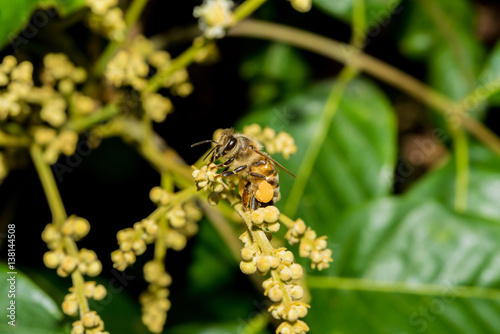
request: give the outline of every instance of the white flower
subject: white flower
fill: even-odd
[[[222,38],[225,34],[225,29],[231,26],[234,22],[234,17],[231,9],[234,5],[231,0],[204,0],[203,4],[194,8],[193,13],[194,17],[200,18],[199,23],[200,29],[203,30],[204,34],[207,38]]]

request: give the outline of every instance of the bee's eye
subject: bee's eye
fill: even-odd
[[[227,152],[233,149],[237,141],[235,138],[231,138],[226,146],[224,150],[224,152]]]

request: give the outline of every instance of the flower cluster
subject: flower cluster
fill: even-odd
[[[317,237],[316,231],[314,231],[309,227],[307,227],[302,219],[298,219],[290,225],[285,237],[292,246],[300,243],[299,248],[299,255],[302,257],[311,259],[311,268],[321,270],[329,267],[331,261],[333,262],[331,250],[327,248],[327,236]]]
[[[6,121],[8,119],[29,125],[28,131],[36,143],[44,149],[44,158],[47,163],[53,164],[61,153],[68,155],[73,155],[79,138],[76,132],[62,129],[68,118],[67,111],[76,116],[81,115],[86,115],[94,111],[97,105],[93,99],[76,90],[76,85],[80,84],[85,80],[87,75],[85,70],[72,64],[65,54],[48,54],[43,59],[44,67],[41,77],[42,86],[35,86],[33,78],[33,65],[29,62],[25,61],[18,64],[16,59],[11,56],[5,57],[0,65],[0,120]]]
[[[83,248],[78,251],[74,243],[87,235],[90,229],[90,223],[85,219],[74,215],[69,217],[61,224],[48,224],[42,233],[42,238],[46,243],[50,250],[45,253],[43,257],[44,264],[50,268],[57,268],[58,275],[66,277],[75,272],[83,275],[94,276],[99,275],[102,269],[102,265],[94,251]],[[106,295],[106,290],[103,285],[98,285],[93,281],[89,281],[80,286],[70,287],[70,293],[65,296],[62,306],[64,313],[70,316],[77,316],[80,310],[80,320],[73,323],[72,334],[79,333],[90,333],[107,334],[104,331],[104,323],[95,311],[88,310],[87,301],[84,302],[85,309],[81,306],[78,296],[80,292],[83,298],[87,299],[102,300]]]
[[[125,270],[130,265],[136,262],[136,256],[143,254],[146,250],[146,245],[154,242],[158,231],[158,227],[155,221],[150,219],[145,219],[140,222],[135,223],[132,228],[128,228],[118,231],[117,236],[118,244],[120,248],[111,253],[111,257],[115,268],[121,271]]]
[[[280,214],[279,209],[274,206],[266,206],[268,207],[260,208],[251,212],[251,219],[253,224],[265,231],[274,233],[279,231],[280,225],[278,221]]]
[[[193,12],[193,16],[199,19],[199,27],[203,32],[205,37],[210,38],[220,38],[224,37],[226,29],[234,25],[235,19],[232,10],[234,3],[230,0],[204,0],[203,4],[194,8]]]
[[[77,241],[86,236],[90,229],[90,224],[86,219],[74,216],[70,216],[59,229],[55,224],[48,224],[45,228],[42,234],[42,238],[47,244],[50,250],[44,254],[43,260],[46,266],[50,268],[56,268],[59,276],[66,277],[76,270],[83,274],[91,276],[96,276],[100,274],[102,267],[101,262],[97,259],[97,255],[93,251],[83,248],[76,254],[70,254],[64,243],[64,238],[67,237]]]
[[[244,243],[244,247],[241,252],[242,260],[239,266],[244,274],[252,274],[256,272],[262,275],[266,274],[270,271],[272,276],[263,282],[264,293],[273,303],[269,310],[274,318],[283,321],[278,328],[276,333],[286,334],[291,333],[306,333],[309,329],[307,324],[300,319],[306,316],[309,305],[301,301],[304,295],[304,290],[297,282],[303,277],[303,270],[302,266],[294,262],[294,258],[293,253],[283,248],[277,249],[268,254],[264,254],[261,247],[258,242],[251,237],[252,234],[247,231],[242,234],[240,238]]]
[[[72,287],[69,289],[70,293],[65,296],[63,301],[62,308],[64,313],[70,316],[77,316],[79,307],[78,302],[78,298],[74,288]],[[102,285],[97,285],[95,281],[89,281],[84,283],[84,294],[87,299],[102,300],[106,295],[106,288]]]
[[[267,152],[270,154],[281,153],[287,160],[291,154],[295,154],[297,150],[294,139],[286,132],[282,131],[277,134],[273,129],[268,127],[262,128],[257,124],[252,124],[243,128],[243,133],[256,139],[260,142],[265,146]]]
[[[142,320],[151,332],[157,333],[161,332],[166,321],[167,312],[170,308],[171,304],[168,298],[170,292],[168,288],[172,282],[172,278],[165,270],[163,263],[156,260],[153,260],[146,263],[143,269],[145,280],[150,283],[147,290],[141,294],[139,300],[142,306]]]
[[[120,248],[112,252],[111,256],[115,268],[122,271],[136,261],[136,256],[143,254],[146,249],[147,244],[155,243],[155,258],[145,264],[143,270],[145,279],[149,284],[147,291],[143,292],[140,297],[140,302],[142,306],[142,320],[151,332],[158,333],[162,331],[167,316],[166,312],[170,309],[169,292],[168,288],[172,281],[171,276],[165,271],[164,260],[165,253],[168,248],[179,251],[186,247],[187,239],[198,232],[198,222],[202,217],[202,212],[189,196],[185,198],[186,193],[171,193],[160,187],[154,187],[150,192],[150,199],[159,207],[149,217],[137,223],[133,227],[122,230],[117,233],[117,237]]]
[[[171,57],[168,52],[160,50],[155,50],[152,42],[148,40],[143,36],[139,34],[132,42],[128,48],[120,51],[115,56],[108,64],[105,71],[105,77],[117,88],[129,86],[141,93],[142,101],[142,106],[145,112],[150,118],[156,122],[162,122],[166,119],[167,115],[173,111],[173,104],[169,98],[159,94],[147,91],[147,80],[152,67],[157,73],[168,69],[171,65]],[[183,97],[190,95],[193,90],[193,86],[189,81],[189,77],[186,69],[181,69],[175,72],[161,83],[161,87],[170,89],[171,94]]]
[[[124,19],[123,11],[118,6],[118,0],[86,0],[86,5],[91,9],[91,14],[89,18],[89,25],[91,29],[114,41],[121,41],[125,38],[126,25]]]
[[[226,199],[229,193],[237,188],[239,176],[235,175],[231,178],[227,178],[225,183],[221,176],[217,173],[218,169],[217,165],[213,164],[203,166],[199,169],[194,168],[192,175],[195,181],[196,186],[198,191],[203,190],[209,192],[208,199],[208,204],[216,206],[221,199]]]

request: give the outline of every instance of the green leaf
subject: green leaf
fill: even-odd
[[[369,32],[370,28],[378,26],[385,26],[389,24],[391,20],[391,15],[399,14],[400,10],[397,8],[402,0],[365,0],[366,14],[366,20]],[[314,5],[329,15],[350,23],[352,20],[352,13],[354,0],[313,0]]]
[[[206,293],[225,286],[234,278],[234,273],[237,268],[237,263],[234,259],[223,241],[213,228],[211,224],[205,219],[200,222],[200,230],[197,235],[196,242],[192,252],[193,256],[188,272],[190,292],[196,295],[202,293]]]
[[[246,327],[246,322],[241,319],[239,320],[241,321],[233,323],[213,324],[202,324],[200,323],[196,324],[192,324],[180,325],[173,328],[168,333],[175,334],[248,334],[270,334],[265,328],[256,331],[246,332],[242,332]]]
[[[497,222],[500,222],[500,181],[499,174],[500,158],[488,149],[477,144],[471,144],[470,151],[470,178],[468,186],[468,192],[467,213],[479,217]],[[411,198],[432,198],[447,206],[451,210],[454,205],[454,192],[456,173],[456,166],[455,159],[452,158],[441,168],[430,173],[414,185],[407,194]]]
[[[481,74],[479,79],[479,83],[483,85],[490,82],[498,82],[500,79],[500,42],[498,42],[489,54],[487,59],[481,71]],[[490,104],[497,106],[500,106],[500,93],[497,93],[492,96],[489,99]]]
[[[4,313],[3,320],[0,324],[0,332],[8,332],[10,331],[22,333],[47,334],[65,333],[60,324],[63,317],[58,305],[26,275],[18,270],[16,270],[17,274],[13,275],[8,274],[2,276],[2,280],[0,280],[0,288],[4,295],[2,298],[4,307],[3,310]],[[15,327],[10,326],[7,322],[12,320],[6,317],[8,313],[6,309],[11,301],[15,301]],[[15,276],[15,280],[14,291],[15,296],[7,298],[11,287],[10,282],[14,282],[6,280],[12,276]],[[5,263],[0,263],[0,271],[5,274],[10,271]]]
[[[368,200],[389,194],[392,189],[391,177],[395,163],[396,128],[393,109],[385,96],[375,85],[364,79],[356,79],[348,85],[325,141],[314,166],[299,207],[298,214],[310,225],[324,229],[335,216],[350,208],[361,204]],[[328,96],[333,83],[329,82],[314,86],[306,91],[271,107],[259,109],[239,121],[239,127],[254,123],[273,128],[278,132],[284,130],[292,135],[298,148],[297,153],[288,161],[284,161],[278,156],[272,156],[293,173],[298,170]],[[282,199],[278,206],[282,206],[295,180],[283,172],[280,176],[280,187]],[[317,210],[323,207],[329,210]]]
[[[470,2],[465,0],[445,0],[441,1],[424,0],[415,1],[408,5],[408,23],[401,36],[400,46],[403,53],[410,57],[424,60],[428,65],[428,75],[431,86],[453,100],[458,101],[464,98],[476,88],[481,66],[484,60],[485,54],[484,46],[476,39],[474,27],[474,11]],[[476,118],[482,118],[484,114],[484,104],[471,111],[470,115]],[[438,127],[446,128],[442,117],[436,119]]]
[[[263,50],[254,55],[248,57],[242,64],[240,68],[240,74],[246,80],[250,81],[250,88],[249,88],[251,100],[255,105],[261,105],[276,100],[279,96],[280,92],[294,92],[307,84],[309,73],[309,68],[298,50],[285,44],[277,43],[272,43]]]
[[[313,333],[421,333],[425,330],[430,333],[490,333],[500,327],[500,319],[496,315],[500,307],[500,263],[498,258],[500,229],[498,225],[477,217],[457,215],[430,198],[415,199],[391,197],[373,201],[362,208],[358,208],[338,221],[329,236],[329,243],[333,248],[335,262],[324,273],[328,276],[309,275],[308,282],[312,292],[312,307],[306,319]],[[328,317],[319,310],[329,309]]]
[[[445,40],[441,32],[430,15],[428,10],[421,1],[406,1],[403,10],[406,16],[406,24],[402,31],[400,39],[400,47],[402,52],[408,56],[425,60],[436,47],[449,42]],[[446,16],[447,24],[450,20],[451,28],[455,31],[462,31],[472,35],[474,20],[474,11],[470,2],[463,0],[442,0],[438,2],[435,2],[439,9],[438,10]]]
[[[85,0],[67,0],[63,1],[57,0],[18,0],[14,1],[0,0],[0,47],[4,47],[9,41],[13,46],[15,51],[21,44],[25,44],[31,38],[34,31],[42,28],[53,15],[51,12],[42,13],[33,23],[29,23],[32,13],[38,8],[47,8],[51,7],[56,8],[61,15],[68,15],[79,9],[85,5]],[[20,31],[29,24],[33,27],[26,36],[16,36]]]

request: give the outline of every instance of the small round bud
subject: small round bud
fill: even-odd
[[[136,255],[140,255],[144,253],[146,250],[146,245],[144,241],[145,240],[139,239],[132,243],[132,248],[134,251]]]
[[[268,296],[271,301],[276,302],[276,303],[281,301],[283,297],[283,293],[281,289],[280,289],[278,285],[276,285],[270,289],[268,293]]]
[[[100,318],[95,311],[88,311],[90,312],[86,312],[82,317],[82,322],[84,327],[90,329],[100,326],[101,320]]]
[[[248,261],[252,260],[255,253],[253,249],[249,247],[245,247],[241,249],[241,255],[243,260]]]
[[[294,228],[295,232],[299,235],[300,235],[304,234],[306,230],[306,226],[303,220],[302,219],[298,219],[295,224],[293,228]]]
[[[134,234],[134,230],[131,228],[127,228],[117,232],[117,238],[118,242],[128,241],[128,240],[132,239]]]
[[[289,290],[290,294],[294,300],[299,300],[303,298],[304,292],[303,288],[301,286],[295,285]]]
[[[280,213],[278,208],[274,206],[269,206],[265,208],[264,209],[264,221],[271,224],[272,223],[274,223],[278,221]]]
[[[65,300],[62,304],[62,309],[65,314],[69,316],[76,316],[78,313],[78,304],[76,300]]]
[[[93,298],[96,300],[102,300],[106,296],[107,292],[104,286],[102,285],[97,285],[94,290],[93,294]]]
[[[134,252],[132,251],[125,251],[127,252],[123,252],[123,256],[125,261],[129,264],[131,264],[135,263],[136,259],[136,256]]]
[[[251,215],[252,222],[257,225],[259,225],[263,223],[264,221],[264,216],[261,208],[257,210],[253,211]]]
[[[86,219],[78,217],[74,219],[73,228],[74,234],[76,239],[78,240],[86,236],[88,233],[90,229],[90,225],[88,221]]]
[[[280,224],[277,222],[270,224],[267,226],[267,230],[270,232],[274,233],[278,232],[280,228]]]
[[[271,269],[275,269],[279,266],[281,262],[279,258],[275,256],[271,256],[273,257],[270,257],[270,265]]]
[[[299,318],[297,311],[293,308],[286,314],[286,320],[287,320],[292,323],[297,321]]]
[[[77,259],[75,257],[71,256],[65,256],[62,261],[60,266],[65,272],[70,273],[75,269],[78,263]]]
[[[281,254],[280,253],[281,262],[285,265],[290,265],[293,263],[294,259],[293,253],[289,251],[286,251]]]
[[[298,305],[300,306],[296,306],[295,309],[297,313],[300,318],[304,318],[307,315],[308,311],[306,307],[302,305]]]
[[[124,252],[130,251],[132,248],[132,242],[129,241],[119,242],[120,249]]]
[[[270,267],[270,262],[268,256],[259,256],[257,259],[256,263],[257,269],[260,273],[265,273],[269,271]]]
[[[84,334],[84,332],[85,330],[81,321],[77,321],[72,324],[73,326],[72,331],[71,329],[71,334]]]
[[[327,245],[327,243],[326,238],[318,238],[315,242],[315,248],[318,250],[322,250],[326,249]]]
[[[63,257],[63,253],[60,251],[46,251],[48,252],[44,253],[43,260],[44,264],[49,268],[53,269],[57,267],[60,264]]]
[[[219,193],[223,191],[224,190],[224,186],[221,184],[216,184],[214,187],[214,191],[215,193]]]
[[[88,265],[87,270],[87,275],[91,276],[92,277],[98,276],[100,274],[102,269],[102,265],[100,261],[96,260]]]
[[[301,265],[295,263],[290,266],[291,276],[291,278],[295,280],[298,279],[302,278],[303,274],[303,269]]]
[[[253,261],[241,261],[240,264],[240,269],[243,273],[248,275],[253,274],[256,272],[257,268]]]
[[[290,280],[291,280],[291,272],[289,268],[287,267],[283,267],[279,272],[280,278],[281,280],[286,282]]]

